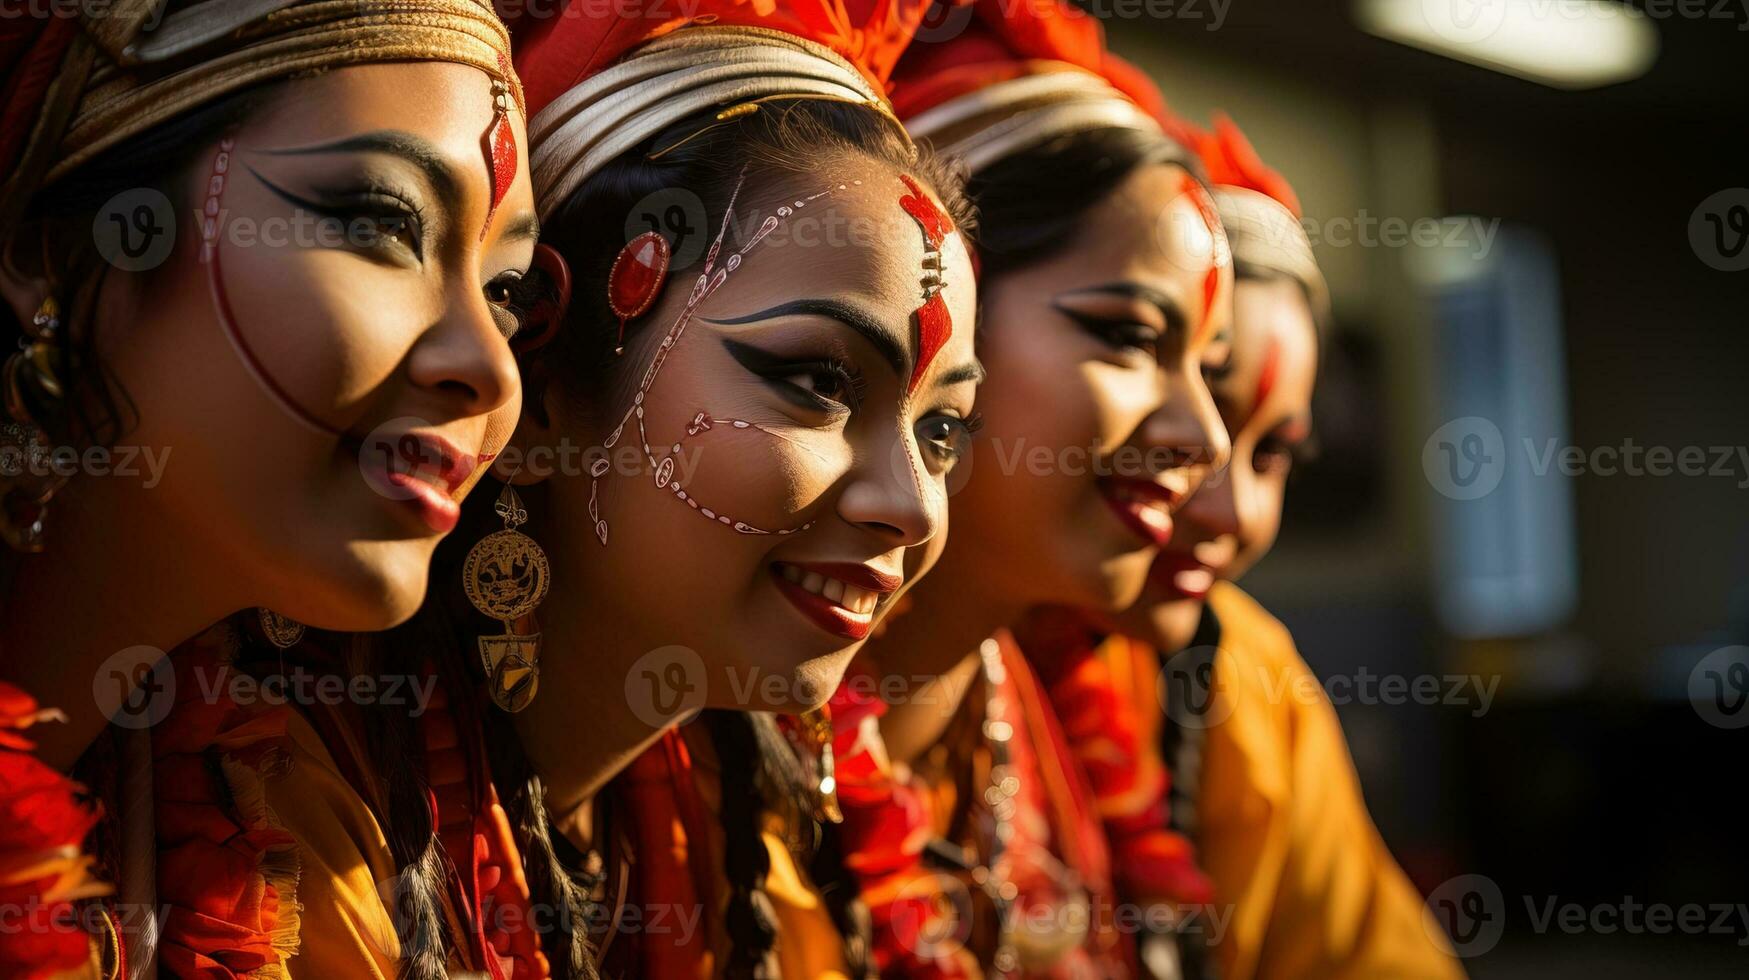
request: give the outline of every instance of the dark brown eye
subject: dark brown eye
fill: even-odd
[[[983,425],[982,416],[974,414],[970,419],[943,414],[924,419],[918,424],[917,431],[921,442],[932,450],[942,462],[950,464],[962,457],[969,448],[973,438]]]

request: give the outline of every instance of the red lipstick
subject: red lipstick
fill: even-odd
[[[1127,477],[1105,476],[1097,481],[1101,495],[1121,522],[1145,542],[1156,547],[1163,547],[1170,541],[1173,527],[1172,514],[1178,503],[1177,495],[1168,489],[1150,481]]]
[[[1151,580],[1159,587],[1164,589],[1174,597],[1201,601],[1219,577],[1216,570],[1188,555],[1165,553],[1156,560],[1151,570]]]
[[[360,447],[359,459],[367,482],[380,493],[414,511],[432,532],[447,535],[459,521],[460,509],[454,495],[464,486],[479,464],[478,457],[461,451],[453,442],[434,432],[407,432],[399,435],[376,433]]]
[[[864,564],[813,562],[800,563],[776,562],[770,566],[771,575],[779,591],[809,620],[831,634],[854,641],[865,639],[872,630],[878,605],[904,583],[902,577],[879,571]]]

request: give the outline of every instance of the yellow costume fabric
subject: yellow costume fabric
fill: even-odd
[[[1205,919],[1204,926],[1223,980],[1317,980],[1323,978],[1446,980],[1465,976],[1415,890],[1388,851],[1370,818],[1336,713],[1284,626],[1236,586],[1221,582],[1208,597],[1222,628],[1202,759],[1202,784],[1196,788],[1199,855],[1215,886],[1216,917],[1226,917],[1223,927]],[[1107,642],[1100,655],[1157,658],[1143,645],[1117,637]],[[1153,685],[1142,685],[1156,716]]]
[[[391,883],[398,871],[380,826],[359,795],[350,787],[311,726],[295,713],[288,724],[292,765],[286,776],[265,782],[265,800],[281,826],[296,839],[300,869],[297,886],[299,909],[299,945],[285,966],[293,980],[339,977],[386,978],[396,977],[399,946],[395,928],[379,890],[379,883]]]

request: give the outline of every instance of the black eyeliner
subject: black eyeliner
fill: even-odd
[[[852,400],[860,402],[861,381],[853,373],[846,370],[840,362],[817,358],[797,359],[784,357],[728,337],[720,339],[725,350],[744,368],[764,381],[787,400],[798,407],[831,413],[847,411],[856,407],[827,398],[785,380],[785,376],[803,373],[825,373],[824,369],[831,369],[842,376],[852,391]]]
[[[347,204],[327,204],[308,199],[273,182],[251,166],[245,165],[259,182],[272,193],[295,208],[310,211],[329,219],[350,224],[352,220],[363,217],[381,221],[385,219],[398,220],[404,225],[411,223],[423,224],[423,209],[407,200],[403,194],[383,188],[373,182],[361,196],[358,192],[341,192],[335,196],[353,196],[353,206],[364,203],[361,197],[374,196],[385,202],[392,202],[400,213],[388,214],[381,209],[374,213],[358,210],[347,211]],[[423,262],[423,245],[420,234],[408,233],[408,246],[416,258]]]

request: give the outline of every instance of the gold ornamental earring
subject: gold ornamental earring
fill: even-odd
[[[51,296],[43,301],[26,330],[20,349],[6,360],[3,370],[4,404],[11,421],[0,426],[0,535],[12,549],[27,553],[40,553],[44,546],[44,525],[49,501],[68,479],[45,464],[53,448],[40,419],[53,413],[64,394],[57,367],[64,354],[58,345],[62,323],[59,303]]]
[[[815,798],[815,818],[818,822],[838,824],[844,820],[837,793],[832,719],[828,708],[822,707],[802,712],[786,730],[790,733],[793,743],[804,752],[812,755],[816,762],[814,794]]]
[[[305,625],[291,618],[281,615],[265,607],[257,607],[258,621],[261,631],[269,643],[279,650],[284,651],[298,644],[305,635]]]
[[[475,609],[504,625],[503,635],[478,636],[478,646],[493,702],[501,709],[513,713],[525,709],[538,691],[541,634],[533,628],[533,613],[546,596],[551,579],[547,555],[535,541],[517,529],[527,521],[527,511],[511,486],[506,485],[494,506],[505,527],[479,540],[467,554],[462,572],[464,590]]]

